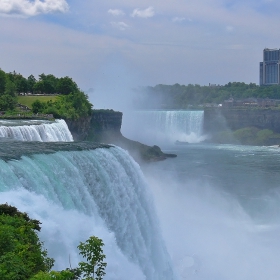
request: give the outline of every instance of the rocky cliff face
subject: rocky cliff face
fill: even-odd
[[[271,108],[226,108],[206,108],[204,114],[204,132],[208,133],[221,131],[227,129],[235,130],[247,127],[255,127],[261,129],[269,129],[276,133],[280,133],[280,110],[275,109]]]
[[[98,110],[93,112],[91,117],[89,133],[87,139],[85,140],[89,140],[99,142],[103,140],[104,142],[105,138],[118,137],[121,135],[122,116],[122,112],[118,112],[111,110]]]
[[[121,133],[122,117],[122,113],[111,110],[93,110],[92,115],[86,118],[81,118],[77,120],[66,120],[68,127],[72,134],[75,141],[82,141],[84,140],[97,142],[102,143],[114,144],[128,150],[135,160],[139,162],[144,161],[153,161],[162,160],[168,157],[173,157],[177,155],[169,154],[164,154],[159,147],[155,146],[151,147],[140,143],[139,142],[130,140],[124,137]]]
[[[90,129],[90,127],[91,117],[82,117],[84,118],[80,118],[77,120],[73,120],[65,119],[65,120],[72,135],[75,141],[82,141],[86,139],[87,139]]]
[[[94,110],[91,116],[87,117],[80,118],[76,120],[65,120],[68,126],[68,127],[72,134],[75,141],[82,141],[86,140],[98,142],[102,137],[103,134],[112,134],[116,135],[120,134],[120,132],[122,121],[122,112],[116,112],[112,110]]]

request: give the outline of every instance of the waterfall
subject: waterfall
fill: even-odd
[[[189,134],[194,133],[199,136],[201,135],[203,126],[203,111],[157,111],[152,113],[152,117],[155,121],[156,126],[166,134],[173,134],[178,132],[180,133]]]
[[[122,127],[122,131],[125,136],[150,144],[160,143],[173,142],[173,144],[176,140],[185,141],[192,143],[199,142],[205,139],[203,132],[204,111],[185,111],[181,110],[177,111],[173,110],[171,111],[143,111],[125,114]]]
[[[58,141],[69,142],[74,140],[71,134],[65,121],[63,120],[56,120],[53,122],[49,121],[15,120],[2,120],[0,123],[0,138],[2,137],[9,138],[20,141],[31,141],[50,142],[54,142]]]
[[[73,242],[83,241],[91,235],[96,235],[104,240],[108,265],[106,279],[170,280],[175,279],[169,257],[162,238],[151,195],[139,166],[126,152],[117,147],[88,149],[77,151],[59,151],[48,154],[43,153],[23,156],[19,159],[0,159],[0,202],[15,205],[21,211],[27,211],[29,215],[42,221],[42,236],[49,252],[58,262],[58,270],[69,266],[68,258],[71,254],[72,268],[78,261],[78,256]],[[34,145],[47,145],[43,143],[35,143]],[[24,150],[24,142],[20,148]],[[1,145],[0,149],[6,149]]]

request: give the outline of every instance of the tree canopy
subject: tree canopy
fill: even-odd
[[[53,264],[54,260],[47,257],[47,252],[40,241],[36,232],[40,230],[39,221],[28,218],[30,217],[25,213],[21,213],[14,207],[3,203],[0,207],[0,279],[7,280],[27,279],[41,271],[49,271]]]
[[[50,271],[54,263],[54,259],[47,257],[47,251],[43,248],[43,244],[39,239],[37,232],[40,231],[40,222],[29,217],[26,213],[20,212],[17,208],[7,204],[0,204],[0,280],[7,280],[74,280],[83,279],[102,280],[105,274],[105,269],[108,264],[103,261],[106,257],[102,248],[104,245],[103,240],[95,236],[91,236],[86,242],[82,242],[76,247],[80,250],[80,254],[87,260],[80,262],[78,267],[73,269],[67,268],[61,271]]]
[[[81,117],[85,117],[91,114],[92,107],[93,105],[88,101],[88,97],[84,93],[80,91],[75,92],[67,95],[60,95],[56,101],[41,102],[37,99],[32,105],[32,112],[36,114],[39,113],[48,114],[52,114],[56,118],[76,119]]]
[[[43,73],[38,76],[38,80],[32,75],[28,76],[28,78],[24,78],[20,73],[13,72],[7,73],[0,69],[0,111],[11,111],[15,110],[17,103],[17,96],[20,94],[32,93],[30,94],[47,94],[45,95],[55,94],[60,97],[55,101],[43,102],[37,99],[32,106],[32,112],[36,114],[38,113],[47,114],[53,114],[54,117],[59,118],[65,118],[74,119],[85,116],[88,116],[91,112],[93,105],[88,101],[88,96],[81,91],[73,80],[73,79],[67,76],[59,78],[56,77],[52,74],[45,74]]]
[[[38,76],[38,80],[32,75],[28,76],[28,78],[23,77],[20,73],[16,73],[15,71],[7,73],[0,69],[0,94],[4,94],[6,91],[10,91],[13,95],[17,95],[20,93],[24,93],[51,94],[61,94],[66,95],[78,91],[78,87],[76,83],[71,78],[67,76],[59,78],[54,76],[53,74],[47,74],[47,75],[43,73]]]
[[[217,85],[201,86],[197,84],[179,85],[181,84],[168,85],[160,84],[153,87],[145,87],[137,89],[136,102],[139,107],[161,108],[184,109],[188,108],[190,106],[195,106],[210,103],[214,103],[219,104],[231,97],[235,99],[241,99],[253,97],[256,98],[261,98],[280,99],[280,85],[264,86],[259,86],[253,83],[248,84],[241,82],[230,82],[224,85]]]

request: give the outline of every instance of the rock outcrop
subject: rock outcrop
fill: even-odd
[[[128,139],[123,136],[121,132],[122,118],[122,112],[118,112],[111,110],[93,110],[92,115],[86,118],[81,118],[77,120],[66,120],[68,127],[72,134],[75,141],[81,141],[85,140],[100,143],[113,144],[121,147],[127,150],[133,156],[135,160],[139,162],[143,161],[148,162],[162,160],[166,159],[168,157],[176,157],[176,155],[163,153],[158,146],[151,146],[145,145],[139,142]]]

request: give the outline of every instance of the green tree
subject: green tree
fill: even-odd
[[[51,101],[45,102],[35,101],[32,105],[32,110],[34,113],[38,113],[53,114],[54,117],[57,118],[76,119],[80,117],[85,117],[91,115],[92,105],[88,100],[87,95],[80,91],[79,91],[66,95],[59,95],[57,100],[53,102]]]
[[[27,85],[28,87],[27,79],[23,77],[20,73],[16,73],[15,71],[11,72],[6,74],[8,80],[10,80],[15,86],[15,93],[17,93],[17,94],[21,92],[27,92]]]
[[[27,79],[22,76],[23,75],[18,75],[15,83],[16,85],[17,94],[18,93],[26,93],[28,90],[28,83]]]
[[[62,270],[64,271],[59,271],[43,272],[41,271],[29,280],[72,280],[79,279],[69,270]]]
[[[16,208],[6,204],[0,205],[0,280],[26,280],[41,271],[49,271],[55,261],[47,256],[47,251],[43,249],[43,245],[40,241],[36,232],[40,229],[39,225],[39,221],[30,219],[26,213],[19,212]]]
[[[33,92],[43,94],[45,90],[45,86],[43,81],[39,81],[35,83],[33,87]]]
[[[80,250],[80,254],[88,261],[86,262],[81,262],[79,263],[79,267],[82,272],[82,275],[87,278],[84,279],[88,280],[102,280],[104,275],[106,274],[105,269],[107,265],[107,263],[103,262],[107,255],[103,254],[103,251],[102,247],[104,246],[104,245],[103,241],[97,237],[93,236],[91,236],[86,242],[82,243],[82,242],[79,244],[78,249]]]
[[[5,91],[6,81],[6,73],[2,70],[0,68],[0,96],[2,93],[3,95]]]
[[[64,95],[76,92],[78,91],[78,87],[77,85],[70,77],[66,76],[66,77],[61,78],[58,80],[57,87],[57,92],[62,94]]]
[[[43,72],[40,76],[39,74],[39,82],[35,85],[36,89],[40,91],[42,93],[49,94],[53,94],[57,92],[57,90],[58,78],[51,74],[45,75]],[[37,85],[37,84],[39,84],[39,89]]]
[[[17,104],[17,102],[16,98],[10,95],[6,94],[2,95],[0,95],[0,110],[3,111],[10,111],[14,110]]]
[[[16,96],[16,92],[17,90],[16,85],[13,81],[8,78],[7,79],[5,89],[5,90],[4,94],[7,95],[14,96],[14,97]]]
[[[37,81],[35,77],[33,75],[29,75],[31,76],[28,76],[27,81],[27,90],[32,93],[34,92],[34,87]]]
[[[31,107],[32,105],[32,112],[35,114],[39,113],[43,113],[44,111],[45,106],[46,108],[46,103],[42,102],[38,101],[40,100],[36,100],[32,103]]]

